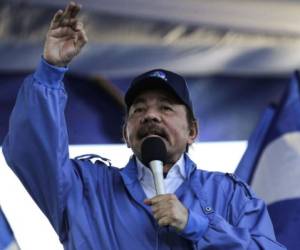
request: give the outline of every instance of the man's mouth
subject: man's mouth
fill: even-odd
[[[157,126],[148,126],[146,125],[142,127],[139,130],[137,135],[140,140],[141,138],[141,140],[151,136],[157,136],[162,138],[163,139],[168,140],[168,137],[166,132],[161,128]]]

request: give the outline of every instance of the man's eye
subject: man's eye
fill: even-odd
[[[140,107],[134,109],[134,113],[139,113],[143,112],[144,108]]]
[[[166,111],[172,111],[173,110],[172,107],[165,105],[161,107],[163,108],[162,109]]]

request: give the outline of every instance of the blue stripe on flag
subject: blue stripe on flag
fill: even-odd
[[[7,249],[7,248],[11,243],[15,241],[12,230],[11,229],[0,207],[0,250],[2,250]]]

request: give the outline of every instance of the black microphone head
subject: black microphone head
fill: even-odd
[[[161,138],[154,136],[153,137],[149,137],[144,140],[141,147],[141,161],[147,166],[150,164],[148,163],[154,160],[158,160],[163,162],[163,165],[166,161],[166,158],[167,152],[165,144]]]

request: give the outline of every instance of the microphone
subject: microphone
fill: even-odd
[[[163,166],[166,160],[166,156],[167,152],[165,144],[161,138],[154,136],[153,137],[149,137],[145,139],[141,146],[141,159],[144,164],[151,169],[152,173],[153,173],[155,186],[157,195],[164,194],[165,194],[165,189],[163,179]]]

